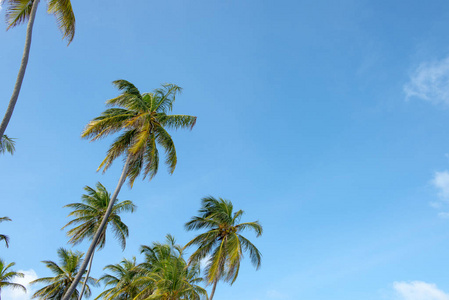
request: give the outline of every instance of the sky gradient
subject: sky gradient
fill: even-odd
[[[243,221],[260,220],[265,232],[259,239],[252,233],[245,234],[263,253],[262,268],[257,272],[245,258],[238,280],[232,287],[222,283],[218,285],[214,300],[240,299],[259,300],[286,299],[331,300],[449,300],[449,38],[449,3],[445,1],[367,1],[363,0],[317,1],[196,0],[72,1],[77,23],[75,39],[69,47],[62,41],[53,17],[46,14],[44,0],[38,9],[29,63],[19,100],[6,133],[16,139],[16,154],[0,156],[1,216],[9,216],[14,221],[0,224],[0,232],[11,237],[11,248],[0,247],[0,258],[17,263],[16,270],[26,270],[29,278],[50,275],[40,260],[57,260],[56,251],[60,246],[69,247],[62,227],[68,222],[66,204],[80,201],[84,186],[102,182],[111,192],[115,187],[123,164],[118,160],[106,174],[96,172],[112,139],[91,143],[79,137],[84,126],[103,111],[105,101],[119,95],[110,82],[125,78],[144,92],[149,92],[167,82],[183,86],[183,93],[175,100],[174,113],[195,115],[199,118],[193,130],[172,132],[178,155],[178,165],[173,175],[168,175],[163,165],[152,182],[136,180],[133,189],[123,187],[119,200],[132,200],[138,207],[135,213],[122,215],[131,232],[125,252],[111,236],[106,247],[95,256],[92,276],[100,278],[104,266],[139,254],[139,246],[162,240],[167,233],[173,234],[182,245],[195,236],[195,232],[185,232],[183,225],[199,210],[201,197],[210,195],[231,200],[236,208],[245,210]],[[8,31],[0,30],[0,113],[5,111],[18,72],[25,36],[25,25]],[[9,294],[5,299],[24,300],[30,296]],[[88,242],[75,247],[86,252]]]

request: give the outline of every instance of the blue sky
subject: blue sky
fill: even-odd
[[[122,216],[130,229],[130,237],[125,251],[111,238],[106,248],[95,256],[93,276],[100,277],[104,266],[138,254],[139,245],[162,241],[167,233],[173,234],[182,245],[196,234],[184,231],[183,224],[195,214],[203,196],[211,195],[231,200],[237,208],[245,210],[244,221],[260,220],[265,229],[262,238],[247,234],[263,253],[262,267],[257,273],[245,259],[238,280],[232,287],[220,283],[214,299],[405,300],[449,300],[449,141],[448,137],[449,115],[449,4],[445,1],[294,1],[179,1],[106,1],[73,1],[77,23],[75,39],[69,47],[62,41],[53,17],[46,15],[43,0],[37,14],[30,59],[22,91],[7,134],[17,138],[17,153],[0,157],[2,176],[1,216],[9,216],[14,222],[1,223],[1,232],[11,236],[10,249],[0,249],[3,260],[17,262],[16,268],[27,271],[28,278],[50,275],[40,260],[56,260],[56,250],[67,242],[62,226],[68,222],[66,204],[79,201],[84,187],[100,181],[112,192],[122,169],[119,161],[105,174],[95,173],[112,139],[91,143],[80,139],[80,134],[87,122],[104,111],[104,101],[118,94],[111,84],[114,79],[130,80],[143,92],[149,92],[164,82],[176,83],[185,89],[176,103],[174,112],[199,116],[194,130],[173,132],[179,160],[175,173],[169,176],[163,167],[153,181],[136,181],[132,190],[125,186],[118,199],[131,199],[139,207],[134,214]],[[0,112],[5,111],[17,73],[23,49],[25,25],[9,31],[0,30],[0,67]],[[4,299],[22,300],[30,297],[5,291]],[[89,245],[85,243],[75,248],[84,252]]]

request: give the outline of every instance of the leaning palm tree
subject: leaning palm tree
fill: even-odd
[[[15,265],[15,263],[13,262],[7,265],[6,264],[1,258],[0,260],[0,300],[1,300],[1,290],[4,288],[20,289],[26,292],[26,288],[22,285],[17,283],[11,282],[14,278],[23,278],[25,274],[18,272],[16,272],[9,269]]]
[[[135,297],[136,300],[145,299],[176,300],[194,300],[207,299],[207,294],[206,290],[198,285],[203,279],[200,275],[200,267],[199,263],[194,263],[190,265],[184,260],[182,247],[176,244],[174,239],[171,235],[167,235],[167,240],[165,244],[157,243],[153,243],[153,247],[145,246],[141,247],[141,252],[145,254],[145,263],[141,264],[142,275],[135,280],[135,284],[141,288],[141,292]]]
[[[14,138],[9,138],[6,134],[5,136],[4,134],[2,139],[0,139],[0,154],[4,154],[6,152],[10,153],[11,155],[14,154],[15,150],[15,143]]]
[[[166,129],[191,128],[195,125],[196,117],[185,115],[167,115],[172,110],[176,95],[180,92],[181,88],[173,84],[166,84],[150,93],[141,93],[134,85],[124,79],[112,82],[123,94],[106,102],[107,106],[116,106],[106,110],[98,117],[89,122],[82,134],[82,138],[90,138],[94,141],[114,133],[121,132],[120,136],[114,141],[99,168],[105,171],[110,167],[113,161],[119,157],[123,156],[125,161],[121,176],[114,192],[104,218],[95,235],[83,261],[80,270],[84,271],[103,230],[118,194],[124,182],[128,178],[131,188],[135,179],[142,173],[144,178],[148,176],[150,180],[155,176],[158,170],[159,160],[158,145],[165,149],[166,157],[165,163],[169,166],[169,173],[173,173],[177,162],[176,150],[172,139]],[[79,274],[63,300],[68,300],[80,278]]]
[[[136,258],[134,257],[130,260],[124,259],[118,264],[107,265],[103,270],[107,270],[110,274],[105,274],[98,280],[103,282],[106,287],[111,287],[104,291],[99,295],[95,298],[96,300],[101,298],[106,300],[113,299],[130,300],[135,298],[139,294],[140,290],[135,283],[135,281],[141,273],[141,269],[136,263]]]
[[[110,202],[110,194],[104,186],[98,181],[95,189],[87,186],[83,189],[88,193],[82,195],[82,203],[72,203],[65,206],[74,210],[68,215],[75,218],[67,223],[62,229],[72,225],[76,226],[68,231],[67,234],[70,238],[69,243],[75,245],[80,243],[86,238],[91,240],[98,229],[108,207]],[[119,214],[123,212],[134,212],[135,206],[130,199],[122,202],[116,202],[113,207],[107,223],[97,243],[97,249],[101,249],[105,246],[106,240],[106,230],[109,224],[115,236],[120,243],[124,251],[126,244],[126,239],[129,235],[128,226],[122,222]],[[89,275],[91,270],[94,253],[94,251],[90,258],[86,279]],[[85,280],[78,300],[81,300],[87,283]]]
[[[0,241],[4,241],[6,245],[7,249],[9,246],[9,237],[7,235],[1,234],[0,235]],[[4,221],[11,221],[11,219],[7,217],[1,217],[0,219],[0,223]]]
[[[240,234],[243,230],[248,229],[254,230],[259,238],[263,230],[258,221],[243,223],[238,223],[244,212],[241,209],[233,214],[233,206],[230,201],[219,198],[218,200],[212,197],[207,197],[202,199],[202,206],[199,212],[199,216],[193,217],[190,221],[185,224],[187,230],[207,229],[207,231],[199,235],[186,244],[185,248],[195,245],[199,248],[190,256],[189,263],[198,262],[207,258],[206,275],[208,283],[213,285],[209,300],[213,298],[218,281],[223,280],[228,282],[232,285],[235,281],[238,275],[241,261],[243,257],[243,252],[248,251],[253,265],[259,269],[261,262],[261,253],[251,242]]]
[[[7,29],[20,25],[28,20],[26,35],[25,46],[19,71],[11,98],[7,109],[0,126],[0,140],[3,137],[15,107],[20,91],[24,77],[28,61],[30,50],[33,26],[38,5],[41,0],[3,0],[6,4],[6,13]],[[73,40],[75,32],[75,18],[70,0],[48,0],[47,12],[56,16],[58,26],[64,36],[62,37],[67,39],[69,44]]]
[[[60,265],[52,261],[42,261],[47,266],[54,275],[54,277],[45,277],[37,279],[31,282],[31,284],[36,284],[43,283],[48,285],[38,290],[31,298],[46,299],[61,299],[66,292],[73,281],[75,276],[80,272],[79,267],[83,254],[83,253],[77,251],[75,252],[70,251],[60,247],[57,252],[60,259]],[[87,285],[84,293],[88,298],[91,294],[90,287]],[[75,300],[79,297],[79,293],[76,289],[70,299]],[[88,277],[88,282],[93,285],[96,285],[96,279]]]

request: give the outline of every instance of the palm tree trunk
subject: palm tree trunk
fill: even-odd
[[[81,290],[78,300],[82,300],[82,299],[86,285],[87,285],[87,280],[88,280],[91,269],[94,256],[95,252],[96,251],[94,251],[91,256],[87,273]]]
[[[215,280],[213,286],[210,297],[209,296],[209,300],[212,300],[215,293],[216,288],[218,281],[219,280]]]
[[[112,196],[108,207],[101,223],[95,235],[89,248],[77,274],[74,280],[70,286],[68,290],[61,300],[69,300],[71,296],[75,290],[80,280],[95,249],[99,239],[106,225],[111,212],[121,188],[124,183],[126,179],[126,175],[129,167],[130,160],[130,156],[128,155],[122,171],[122,173],[116,188]]]
[[[21,64],[12,95],[10,101],[3,119],[0,125],[0,139],[2,139],[11,117],[18,98],[24,77],[28,61],[30,50],[32,36],[32,32],[36,13],[38,5],[40,0],[34,0],[33,3],[27,27],[25,45],[22,59]]]

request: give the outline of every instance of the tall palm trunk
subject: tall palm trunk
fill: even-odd
[[[38,5],[40,0],[34,0],[31,11],[27,27],[25,45],[22,59],[21,64],[12,95],[8,106],[6,112],[0,125],[0,140],[4,134],[10,120],[19,95],[22,84],[24,77],[27,65],[30,51],[32,36],[32,32],[36,13]]]
[[[95,252],[96,251],[92,252],[91,258],[90,258],[88,270],[82,287],[78,300],[81,300],[83,296],[85,288],[87,284],[87,280],[88,280],[91,269],[94,256]]]
[[[210,296],[208,300],[212,300],[215,293],[216,288],[218,281],[219,280],[215,280],[213,286]]]
[[[110,202],[102,221],[95,235],[89,248],[77,274],[74,280],[70,286],[68,290],[61,300],[69,300],[71,296],[75,290],[82,277],[84,272],[95,249],[99,239],[107,223],[120,190],[124,183],[126,179],[126,174],[129,167],[130,155],[128,155],[122,171],[122,173],[116,188],[110,200]]]

